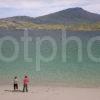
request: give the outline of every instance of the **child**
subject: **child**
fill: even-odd
[[[14,79],[14,91],[18,90],[18,78],[16,76]]]
[[[25,89],[27,93],[28,91],[29,78],[26,76],[25,75],[23,82],[23,92],[25,92]]]

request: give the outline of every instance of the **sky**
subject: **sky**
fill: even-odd
[[[66,9],[71,8],[78,7],[82,7],[82,8],[91,12],[100,14],[100,0],[0,0],[0,18],[2,18],[14,16],[27,16],[36,17],[41,16],[52,13]]]

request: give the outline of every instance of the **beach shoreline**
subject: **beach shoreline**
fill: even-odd
[[[11,85],[7,85],[3,86],[0,86],[0,99],[5,100],[29,100],[27,99],[31,100],[35,99],[33,100],[63,100],[61,99],[66,100],[100,100],[100,88],[78,88],[64,87],[60,87],[44,86],[31,86],[29,87],[29,91],[28,93],[24,93],[20,90],[20,91],[16,92],[13,91],[13,87],[11,87]],[[19,88],[21,89],[23,87]]]

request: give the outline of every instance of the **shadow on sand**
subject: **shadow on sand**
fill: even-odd
[[[15,90],[17,91],[13,90],[4,90],[5,92],[9,92],[16,93],[14,92],[18,93],[22,93],[24,91],[20,90]]]

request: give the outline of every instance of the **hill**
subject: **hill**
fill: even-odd
[[[88,31],[95,30],[100,30],[100,16],[99,14],[95,14],[87,11],[81,8],[77,8],[79,7],[75,8],[71,8],[61,11],[47,15],[35,18],[26,16],[17,16],[1,19],[0,20],[0,28],[13,29],[22,29],[26,28],[31,29],[38,29],[55,30],[60,30],[65,28],[69,30],[80,30],[78,31],[82,30],[86,31],[87,29]]]
[[[100,15],[99,14],[95,14],[87,11],[81,8],[77,8],[79,7],[75,8],[71,8],[61,11],[55,13],[40,17],[36,18],[35,21],[37,23],[47,23],[52,24],[50,23],[61,24],[66,24],[81,23],[89,23],[98,22],[99,21],[100,23]]]

